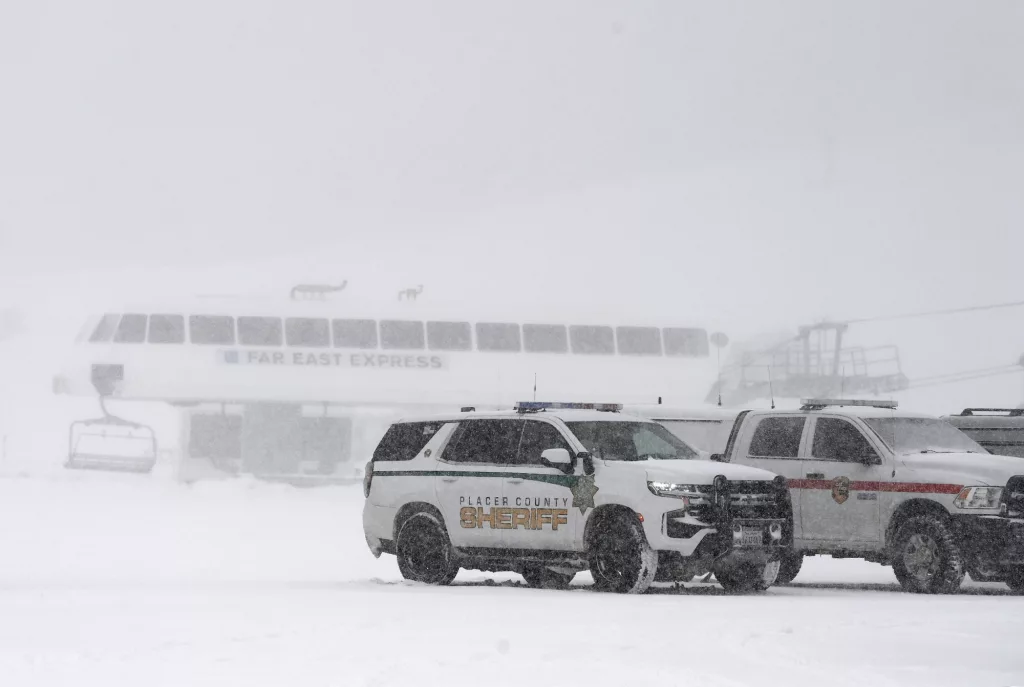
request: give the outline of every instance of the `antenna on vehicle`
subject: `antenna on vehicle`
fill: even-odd
[[[771,367],[769,364],[768,368],[768,378],[770,394],[771,404],[771,409],[775,410],[775,406],[773,390],[771,374]]]
[[[844,397],[845,373],[845,366],[846,365],[842,366],[842,370],[840,382],[840,398]]]
[[[536,371],[534,376],[533,395],[533,400],[536,401],[537,381],[537,374]]]
[[[716,345],[717,371],[717,379],[718,393],[717,404],[720,408],[722,405],[722,397],[721,393],[722,387],[721,374],[720,355],[721,347]]]

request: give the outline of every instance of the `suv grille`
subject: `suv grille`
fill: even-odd
[[[788,518],[791,508],[789,492],[781,478],[771,481],[727,481],[729,497],[728,513],[730,518],[749,519],[769,519]],[[691,506],[688,511],[699,520],[710,523],[716,520],[713,504]],[[707,492],[710,499],[712,490],[708,488]]]
[[[730,502],[729,513],[731,517],[744,519],[785,518],[788,514],[790,504],[788,490],[775,481],[729,481]]]

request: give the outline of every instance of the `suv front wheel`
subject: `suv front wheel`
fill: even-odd
[[[893,571],[905,591],[916,593],[936,593],[940,594],[955,593],[959,588],[965,576],[965,566],[955,539],[944,519],[940,516],[928,514],[909,518],[897,530],[893,543],[892,562]]]
[[[624,593],[644,593],[653,581],[657,570],[658,556],[649,544],[638,520],[625,514],[615,514],[601,522],[588,547],[590,569],[597,590]]]
[[[446,530],[440,519],[430,512],[417,512],[404,521],[399,531],[397,539],[397,558],[400,571],[404,579],[431,584],[446,585],[453,581],[460,567],[455,563],[452,547]]]

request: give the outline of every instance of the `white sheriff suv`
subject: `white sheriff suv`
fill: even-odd
[[[713,443],[706,445],[712,460],[767,469],[786,477],[793,497],[794,547],[783,552],[777,584],[785,584],[797,577],[804,555],[817,554],[863,559],[890,565],[904,590],[921,593],[954,593],[968,572],[975,581],[1003,581],[1014,591],[1024,591],[1024,459],[992,454],[960,430],[938,417],[897,410],[897,402],[836,399],[808,399],[796,410],[753,410],[704,412],[652,406],[634,408],[629,411],[661,422],[678,434],[693,434],[698,423],[726,421],[727,435],[716,431]]]
[[[713,570],[719,583],[729,591],[760,591],[771,585],[778,574],[780,554],[791,541],[792,513],[788,490],[782,478],[763,469],[698,460],[697,454],[660,424],[618,413],[619,406],[604,404],[521,402],[511,411],[477,412],[467,407],[462,413],[396,421],[378,444],[365,471],[363,524],[366,540],[373,555],[395,554],[404,578],[434,584],[450,584],[460,568],[519,572],[532,587],[566,588],[578,571],[591,570],[597,590],[642,593],[654,581],[687,581]]]

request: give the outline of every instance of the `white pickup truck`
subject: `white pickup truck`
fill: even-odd
[[[865,559],[891,566],[905,591],[946,594],[957,590],[967,572],[977,581],[1003,581],[1015,591],[1024,591],[1024,458],[994,455],[946,421],[932,416],[898,411],[896,402],[810,399],[798,410],[693,411],[659,406],[627,407],[624,411],[657,420],[685,440],[701,418],[718,428],[703,447],[711,459],[763,468],[786,477],[793,498],[794,548],[783,560],[777,583],[784,584],[796,577],[804,555],[817,554]]]

